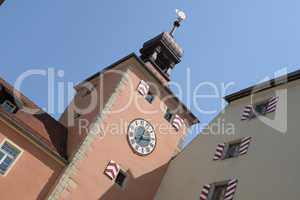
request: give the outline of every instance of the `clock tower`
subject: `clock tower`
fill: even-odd
[[[80,200],[84,199],[107,200],[153,200],[169,162],[180,150],[179,146],[188,128],[199,121],[173,93],[168,86],[170,79],[170,73],[180,61],[183,55],[183,50],[177,43],[173,36],[175,30],[180,24],[183,19],[182,13],[178,12],[178,18],[174,23],[174,29],[170,32],[164,32],[144,43],[139,56],[133,53],[123,58],[83,81],[75,87],[76,94],[73,100],[61,117],[60,121],[68,128],[68,135],[67,152],[69,163],[55,186],[49,195],[48,199],[65,199]]]

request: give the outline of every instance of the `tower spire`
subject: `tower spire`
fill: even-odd
[[[177,28],[179,28],[182,22],[183,21],[187,19],[185,18],[187,18],[185,13],[181,10],[177,9],[175,10],[177,17],[178,18],[174,21],[172,29],[170,32],[170,34],[173,38],[174,36],[174,34]]]
[[[153,38],[145,42],[140,50],[141,55],[141,59],[146,63],[150,63],[154,68],[156,68],[159,73],[162,74],[167,81],[170,81],[170,75],[172,70],[176,64],[180,63],[181,59],[183,55],[183,49],[179,46],[175,40],[174,36],[173,36],[177,28],[179,28],[182,22],[186,19],[186,15],[183,11],[176,9],[177,19],[174,21],[172,30],[169,32],[164,32]]]

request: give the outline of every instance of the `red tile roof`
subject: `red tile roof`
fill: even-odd
[[[28,113],[21,109],[14,113],[8,113],[0,108],[0,114],[10,120],[10,122],[14,123],[21,127],[35,139],[47,149],[57,156],[59,156],[65,159],[66,157],[67,133],[67,128],[65,127],[59,122],[53,118],[47,113],[45,112],[29,99],[20,92],[15,90],[12,86],[2,79],[0,77],[0,83],[8,93],[12,95],[16,93],[15,97],[18,96],[18,100],[26,107],[36,109],[40,111],[35,114]]]

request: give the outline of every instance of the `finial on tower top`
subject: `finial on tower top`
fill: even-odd
[[[182,21],[186,20],[186,14],[181,10],[177,9],[175,10],[177,17],[176,21],[174,21],[172,31],[171,29],[170,34],[173,38],[173,36],[177,28],[180,27]]]
[[[161,73],[166,80],[170,82],[170,74],[175,65],[181,62],[181,59],[183,55],[183,49],[178,45],[173,36],[177,28],[181,26],[182,21],[186,20],[186,15],[183,11],[176,9],[177,18],[174,22],[173,29],[169,32],[164,32],[153,38],[145,42],[140,50],[141,58],[145,63],[149,63],[157,69],[159,73]]]

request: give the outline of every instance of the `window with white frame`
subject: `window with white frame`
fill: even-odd
[[[8,141],[6,140],[1,144],[0,151],[0,174],[4,175],[6,173],[16,160],[20,154],[21,152],[21,150],[19,149],[14,145]]]

